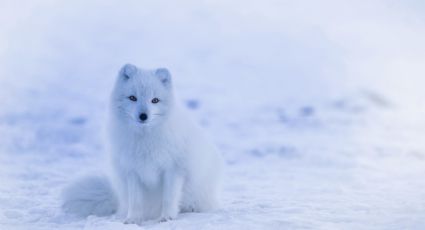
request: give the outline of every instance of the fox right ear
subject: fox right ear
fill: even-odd
[[[121,69],[119,73],[119,77],[125,80],[127,80],[136,73],[137,73],[137,67],[135,65],[131,64],[125,64]]]
[[[161,82],[164,86],[169,87],[171,83],[171,75],[168,69],[166,68],[159,68],[155,70],[155,75],[159,78]]]

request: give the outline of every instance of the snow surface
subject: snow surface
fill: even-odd
[[[425,118],[424,104],[425,62],[425,3],[419,0],[391,1],[376,0],[344,1],[168,1],[21,1],[3,0],[0,6],[0,229],[297,229],[425,229],[425,223]],[[118,68],[128,62],[148,68],[166,66],[172,71],[176,88],[182,100],[222,150],[227,162],[227,170],[221,208],[215,212],[182,214],[175,220],[164,223],[147,223],[143,226],[125,225],[113,217],[79,219],[63,214],[59,207],[61,189],[78,175],[101,170],[105,157],[103,131],[109,94]]]

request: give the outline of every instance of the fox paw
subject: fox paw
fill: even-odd
[[[174,218],[170,216],[163,216],[161,217],[156,221],[161,223],[173,220]]]
[[[124,220],[124,224],[134,224],[141,225],[142,223],[142,219],[140,218],[130,217],[132,218],[128,217]]]

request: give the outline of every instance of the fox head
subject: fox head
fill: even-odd
[[[111,109],[114,114],[123,121],[134,127],[145,127],[161,123],[162,122],[167,119],[174,102],[172,88],[171,75],[167,68],[161,68],[150,70],[141,69],[131,64],[125,64],[119,72],[112,95]]]

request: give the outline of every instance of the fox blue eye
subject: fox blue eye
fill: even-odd
[[[153,98],[151,102],[155,104],[159,102],[160,100],[157,98]]]
[[[137,98],[134,96],[132,95],[128,97],[131,101],[137,101]]]

